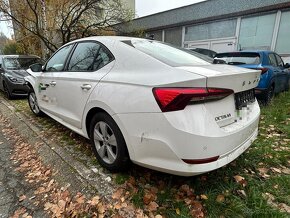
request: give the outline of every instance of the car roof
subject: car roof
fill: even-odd
[[[10,58],[8,57],[13,58],[41,58],[35,55],[0,55],[0,58],[6,57]]]
[[[271,53],[275,53],[275,52],[267,50],[245,50],[241,51],[227,52],[222,52],[217,54],[227,54],[242,53],[267,53],[265,54]]]
[[[100,41],[100,42],[109,40],[118,41],[130,40],[134,39],[143,40],[150,40],[148,39],[134,37],[120,36],[90,36],[92,37],[87,37],[75,40],[70,43],[80,42],[82,41],[93,40]]]

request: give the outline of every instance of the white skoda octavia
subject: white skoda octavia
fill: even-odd
[[[257,136],[260,111],[258,104],[254,96],[254,89],[259,82],[260,72],[255,70],[241,68],[225,65],[213,65],[203,59],[196,54],[156,41],[136,38],[122,37],[90,37],[68,43],[59,49],[47,62],[44,67],[38,64],[30,66],[30,76],[26,77],[26,84],[30,87],[29,102],[32,111],[37,115],[44,113],[86,138],[90,138],[96,157],[102,166],[112,171],[124,170],[130,161],[142,166],[177,175],[188,176],[196,175],[220,168],[234,160],[248,148]]]

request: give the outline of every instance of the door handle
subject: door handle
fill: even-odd
[[[55,81],[51,81],[50,84],[50,86],[54,87],[55,85],[56,87],[56,82]]]
[[[89,84],[83,84],[81,87],[82,90],[89,90],[93,87]]]

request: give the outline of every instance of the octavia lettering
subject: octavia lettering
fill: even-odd
[[[216,121],[220,121],[231,117],[232,115],[230,113],[228,114],[216,117],[215,120]]]

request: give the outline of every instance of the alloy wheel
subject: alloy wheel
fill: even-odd
[[[36,96],[34,92],[31,92],[29,95],[29,104],[31,108],[31,109],[35,114],[39,114],[40,112],[40,111],[37,100]]]
[[[114,163],[117,157],[118,148],[117,145],[117,141],[115,135],[110,126],[106,123],[102,121],[99,121],[95,126],[93,134],[94,143],[97,151],[100,157],[105,163],[110,164]]]

